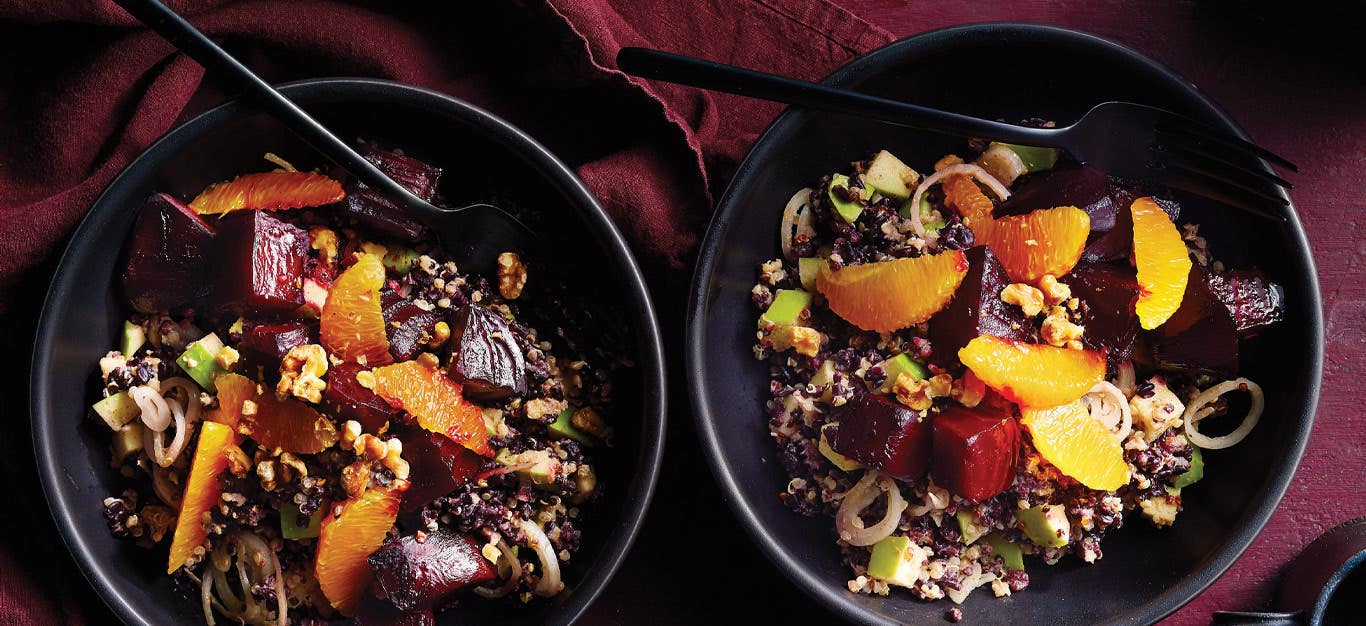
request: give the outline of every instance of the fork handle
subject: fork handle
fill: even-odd
[[[620,70],[630,75],[832,112],[869,118],[895,125],[968,137],[979,137],[1043,147],[1063,147],[1058,130],[1027,128],[939,110],[787,77],[646,48],[624,47],[617,54],[617,63]]]

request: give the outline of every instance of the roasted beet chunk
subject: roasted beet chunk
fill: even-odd
[[[327,387],[324,393],[324,405],[332,416],[342,421],[349,420],[357,421],[365,432],[376,433],[390,420],[400,416],[402,411],[391,406],[371,390],[360,383],[356,375],[367,368],[353,363],[344,363],[332,367],[326,376]]]
[[[1213,294],[1202,267],[1193,264],[1180,308],[1161,326],[1151,333],[1153,357],[1161,368],[1206,372],[1228,376],[1234,376],[1238,370],[1239,338],[1236,324],[1228,308]]]
[[[418,239],[424,232],[423,226],[390,201],[357,181],[352,181],[346,190],[347,194],[341,209],[360,222],[382,233],[399,238]],[[368,146],[361,148],[364,156],[401,185],[425,201],[432,201],[442,170],[428,165],[410,157]]]
[[[1140,327],[1134,308],[1140,291],[1133,268],[1105,264],[1079,263],[1064,279],[1074,297],[1079,298],[1083,304],[1081,320],[1085,330],[1082,340],[1087,347],[1094,350],[1104,350],[1111,365],[1130,358]]]
[[[244,331],[238,349],[249,374],[255,374],[255,367],[262,367],[267,375],[277,372],[281,360],[294,347],[316,342],[316,328],[302,321],[257,324]]]
[[[1207,277],[1211,291],[1228,309],[1234,320],[1238,332],[1241,337],[1249,337],[1255,335],[1263,329],[1283,319],[1285,306],[1283,289],[1280,285],[1267,280],[1259,269],[1240,269],[1221,274],[1210,272]]]
[[[526,392],[525,367],[524,357],[512,331],[503,316],[472,304],[461,308],[454,316],[449,344],[452,351],[448,373],[452,379],[464,385],[464,393],[473,399],[489,401],[502,399],[514,395],[522,395]]]
[[[1081,260],[1090,262],[1127,261],[1132,249],[1133,231],[1132,216],[1130,209],[1134,199],[1150,195],[1174,222],[1179,216],[1180,208],[1177,203],[1137,184],[1111,177],[1108,196],[1096,204],[1084,208],[1092,218],[1092,231]]]
[[[935,364],[946,367],[957,362],[957,352],[976,336],[985,335],[1022,340],[1028,339],[1030,328],[1020,308],[1001,302],[1000,292],[1010,282],[1005,270],[987,246],[977,246],[965,252],[970,268],[949,306],[934,316],[929,323],[929,334],[932,350],[931,359]]]
[[[485,469],[485,460],[476,453],[453,441],[444,435],[416,428],[408,428],[401,431],[399,437],[403,444],[403,458],[410,463],[410,488],[404,492],[401,505],[403,511],[418,510],[437,498],[444,496],[468,482]]]
[[[412,301],[405,298],[394,291],[386,288],[381,293],[381,305],[390,346],[390,351],[396,361],[413,360],[431,338],[434,327],[440,319],[436,313],[424,310]]]
[[[489,581],[497,575],[492,565],[482,554],[478,542],[468,536],[441,529],[425,534],[425,541],[419,541],[413,536],[405,536],[384,546],[369,557],[368,561],[375,575],[376,586],[395,607],[403,611],[428,609],[445,601],[460,589]]]
[[[142,313],[177,312],[200,305],[208,294],[211,285],[205,278],[209,251],[216,232],[190,209],[167,194],[155,194],[148,199],[137,219],[122,279],[123,291],[133,307]]]
[[[428,609],[409,611],[402,611],[386,600],[377,598],[368,593],[363,596],[360,606],[352,621],[353,626],[435,626],[434,613]]]
[[[930,418],[878,394],[866,393],[849,400],[846,404],[832,409],[832,421],[838,421],[838,426],[830,430],[830,445],[835,451],[903,480],[915,480],[924,475],[930,461],[931,437]]]
[[[993,211],[993,215],[998,218],[1011,215],[1023,215],[1036,210],[1067,206],[1074,206],[1091,214],[1092,230],[1108,230],[1114,224],[1114,211],[1106,209],[1109,186],[1108,177],[1098,169],[1088,166],[1069,168],[1058,168],[1026,179],[1018,190]]]
[[[933,463],[931,474],[936,483],[971,503],[977,503],[1001,493],[1011,484],[1015,471],[1015,463],[1020,447],[1020,436],[1017,423],[1010,411],[985,403],[973,409],[955,405],[936,416],[933,425]]]
[[[302,280],[308,258],[309,239],[305,230],[260,211],[243,211],[228,215],[219,222],[218,253],[214,263],[216,282],[213,299],[219,308],[238,314],[277,313],[292,311],[303,304]]]

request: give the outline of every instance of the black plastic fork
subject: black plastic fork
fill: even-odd
[[[631,75],[832,112],[860,116],[896,125],[968,137],[978,137],[1025,145],[1064,149],[1078,160],[1116,176],[1144,180],[1218,201],[1262,216],[1283,219],[1290,201],[1284,191],[1294,187],[1271,169],[1263,159],[1297,172],[1295,164],[1261,147],[1185,117],[1157,108],[1126,102],[1108,102],[1097,105],[1075,123],[1061,128],[1030,128],[953,113],[805,81],[651,49],[627,47],[617,54],[618,69]]]

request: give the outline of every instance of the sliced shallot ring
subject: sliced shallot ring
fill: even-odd
[[[794,260],[793,241],[798,234],[814,235],[812,212],[809,206],[812,189],[808,187],[800,190],[793,195],[784,209],[780,226],[780,243],[784,257],[790,260]]]
[[[1122,391],[1126,398],[1131,398],[1136,391],[1136,376],[1133,364],[1131,360],[1125,360],[1119,364],[1115,385]]]
[[[860,481],[846,493],[836,517],[836,525],[841,539],[853,546],[869,546],[890,535],[895,531],[901,516],[907,507],[894,480],[890,476],[871,469],[866,471]],[[859,514],[877,499],[882,492],[887,492],[886,512],[882,520],[871,526],[864,527]]]
[[[504,597],[514,589],[522,574],[522,566],[512,549],[505,541],[500,539],[496,545],[500,553],[498,563],[500,572],[504,563],[510,570],[507,579],[498,587],[493,589],[481,586],[475,587],[474,592],[478,595],[485,598],[495,598]]]
[[[1117,440],[1122,442],[1128,437],[1132,430],[1132,416],[1128,401],[1121,389],[1108,381],[1101,381],[1095,385],[1083,395],[1083,400],[1092,416],[1099,421],[1109,429],[1113,429],[1117,425],[1119,430],[1114,433]],[[1103,416],[1097,414],[1096,407],[1099,406],[1103,412],[1106,406],[1105,398],[1107,397],[1114,403],[1119,413],[1117,424],[1112,424],[1101,418]],[[1093,396],[1102,396],[1097,398]]]
[[[187,421],[192,424],[199,421],[202,408],[199,401],[199,387],[186,377],[173,377],[161,382],[161,393],[164,397],[173,390],[180,390],[184,396],[184,408]]]
[[[1265,399],[1261,386],[1246,378],[1241,377],[1217,384],[1197,394],[1187,405],[1183,418],[1186,437],[1192,444],[1205,449],[1221,449],[1230,447],[1242,441],[1257,424],[1264,409]],[[1198,432],[1198,423],[1210,414],[1213,410],[1205,408],[1227,393],[1244,389],[1249,393],[1251,404],[1248,413],[1237,428],[1225,435],[1211,438]]]
[[[924,179],[917,187],[910,204],[910,220],[914,231],[919,237],[924,237],[926,233],[920,215],[919,207],[923,195],[931,186],[952,175],[965,175],[970,176],[986,185],[1003,201],[1011,196],[1009,189],[984,169],[977,165],[964,163],[949,166],[932,174]]]
[[[151,431],[160,432],[170,426],[172,419],[171,413],[163,397],[157,390],[145,385],[140,385],[129,388],[129,394],[141,411],[141,418],[145,426]]]
[[[533,591],[536,595],[547,597],[555,595],[565,588],[561,578],[558,558],[550,541],[539,524],[526,520],[522,520],[519,526],[527,536],[528,545],[533,549],[541,563],[541,577]]]
[[[260,536],[248,531],[240,531],[233,536],[233,541],[237,544],[239,572],[245,579],[244,559],[249,556],[248,552],[254,553],[252,564],[258,572],[265,572],[274,582],[277,603],[276,626],[285,626],[287,618],[287,600],[282,567],[276,554]],[[247,595],[251,595],[248,587]]]

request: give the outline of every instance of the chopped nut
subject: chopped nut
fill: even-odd
[[[610,439],[611,430],[601,416],[592,407],[582,407],[571,416],[570,423],[575,428],[604,440]]]
[[[339,245],[339,240],[337,234],[330,229],[323,227],[314,227],[309,230],[310,244],[311,248],[320,252],[320,257],[324,262],[329,264],[333,262],[336,257]]]
[[[392,439],[387,442],[385,454],[383,461],[383,465],[394,473],[395,477],[399,479],[407,479],[409,475],[410,469],[409,463],[401,457],[403,445],[400,439]]]
[[[549,419],[558,416],[568,405],[566,401],[547,398],[536,398],[525,403],[525,416],[529,419],[538,420]]]
[[[893,390],[897,400],[904,405],[916,410],[927,410],[932,404],[932,400],[927,392],[928,383],[924,380],[917,380],[907,372],[901,372],[894,383]]]
[[[434,369],[440,366],[440,362],[439,357],[432,353],[428,352],[424,352],[419,354],[416,360],[420,364],[430,369]]]
[[[926,394],[929,398],[948,397],[951,395],[951,391],[953,379],[951,375],[947,373],[941,373],[926,380]]]
[[[438,348],[445,344],[448,340],[451,334],[451,329],[449,325],[446,321],[438,321],[434,327],[432,338],[426,345],[430,348]],[[445,306],[449,307],[449,301]],[[440,300],[437,305],[441,306]]]
[[[147,505],[142,508],[139,516],[150,532],[151,539],[155,542],[159,542],[174,523],[177,514],[167,507],[159,505]]]
[[[227,467],[232,475],[240,478],[246,476],[247,472],[252,469],[252,461],[238,445],[228,445],[224,452],[227,459]]]
[[[1041,279],[1039,285],[1043,295],[1045,303],[1050,306],[1058,305],[1068,300],[1072,297],[1069,285],[1058,282],[1055,276],[1046,273]]]
[[[1024,283],[1012,283],[1002,290],[1000,297],[1003,302],[1021,307],[1027,317],[1033,317],[1037,315],[1043,310],[1044,302],[1044,295],[1039,289]]]
[[[349,420],[344,423],[341,442],[342,449],[353,449],[357,438],[362,434],[362,426],[356,420]]]
[[[963,377],[954,382],[950,397],[969,408],[976,407],[985,397],[985,383],[970,370],[966,370]]]
[[[229,346],[223,346],[215,356],[215,361],[222,369],[231,371],[240,360],[240,353],[235,349]]]
[[[256,472],[260,483],[263,489],[267,491],[274,491],[277,485],[275,472],[276,462],[272,460],[265,460],[260,462],[256,466]]]
[[[1080,340],[1085,330],[1082,326],[1072,323],[1068,318],[1065,310],[1061,307],[1056,306],[1051,309],[1049,314],[1043,322],[1041,330],[1041,337],[1050,345],[1058,347],[1067,347],[1075,349],[1081,349]],[[1070,343],[1075,341],[1075,345]]]
[[[371,370],[363,370],[356,373],[355,377],[357,382],[364,388],[373,390],[377,383],[377,379]]]
[[[505,299],[514,300],[520,296],[527,280],[527,270],[517,254],[512,252],[504,252],[497,257],[499,285],[499,292]]]
[[[326,383],[322,378],[328,370],[327,352],[318,344],[306,344],[292,348],[282,361],[280,368],[280,380],[276,388],[276,394],[280,396],[294,396],[315,403],[322,402],[322,391],[326,389]]]
[[[363,494],[369,484],[371,476],[370,462],[358,461],[342,469],[342,487],[349,497],[356,498]]]
[[[822,340],[821,332],[813,328],[791,324],[774,325],[768,337],[772,344],[774,349],[780,352],[789,349],[793,349],[799,354],[806,356],[817,356]]]
[[[240,412],[241,416],[253,416],[257,414],[257,410],[258,408],[255,402],[251,400],[243,400]]]

